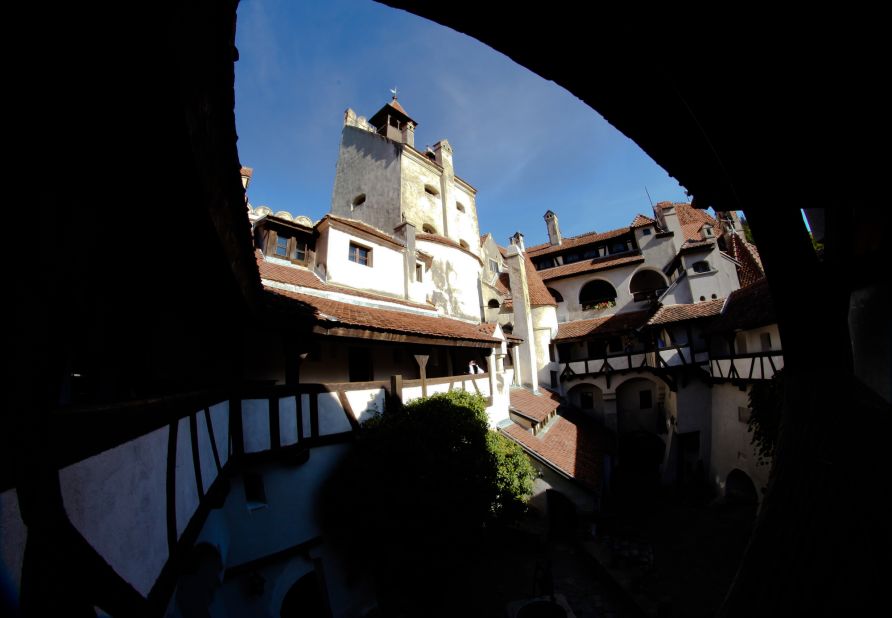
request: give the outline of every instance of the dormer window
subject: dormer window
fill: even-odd
[[[289,238],[286,236],[277,236],[276,241],[275,254],[276,256],[286,258],[288,254],[287,246]]]
[[[714,235],[712,226],[708,225],[704,225],[702,229],[704,237],[709,238],[713,237]]]
[[[700,273],[711,272],[711,266],[707,261],[703,260],[701,261],[695,262],[692,266],[693,271],[696,273]]]
[[[435,197],[439,195],[439,191],[434,187],[431,185],[426,184],[424,187],[425,193],[426,193],[431,196]]]

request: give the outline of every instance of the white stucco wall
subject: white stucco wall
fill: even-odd
[[[657,433],[658,407],[658,388],[656,383],[646,378],[635,378],[624,381],[616,387],[616,399],[619,428],[621,432],[642,430],[652,433]],[[651,407],[642,409],[640,405],[640,391],[651,391]]]
[[[582,274],[577,276],[546,282],[546,286],[559,292],[565,300],[558,304],[557,315],[560,322],[572,321],[606,316],[627,311],[639,310],[643,308],[644,303],[634,303],[629,288],[630,279],[639,265],[634,264],[602,271]],[[611,284],[617,292],[616,307],[599,310],[589,310],[583,311],[579,299],[579,294],[584,285],[592,280],[602,280]]]
[[[239,475],[232,478],[232,486],[223,508],[231,538],[231,545],[227,567],[232,567],[271,554],[307,541],[320,534],[314,511],[319,489],[337,464],[349,449],[350,445],[333,445],[313,448],[308,461],[300,466],[292,466],[281,464],[268,464],[255,471],[261,474],[267,500],[267,506],[250,510],[246,502],[243,477]]]
[[[770,464],[759,464],[753,445],[751,444],[752,434],[747,431],[747,423],[740,420],[739,408],[748,408],[748,393],[730,384],[717,384],[712,387],[711,398],[712,412],[711,425],[712,453],[709,469],[709,481],[722,495],[728,475],[732,470],[739,469],[748,475],[753,482],[761,500],[761,489],[767,486]]]
[[[441,184],[441,172],[431,165],[426,164],[411,153],[403,152],[401,159],[400,196],[402,210],[408,221],[415,225],[418,231],[422,231],[424,223],[430,225],[440,234],[444,234],[444,228],[443,215],[444,211],[443,192]],[[437,195],[431,195],[425,191],[426,184],[436,189]]]
[[[480,261],[458,248],[419,239],[416,244],[419,250],[433,256],[433,265],[431,270],[432,300],[437,307],[449,316],[478,321],[480,316],[478,284],[481,268]]]
[[[355,288],[387,294],[400,298],[404,297],[404,263],[402,251],[385,244],[375,242],[332,227],[328,227],[327,241],[324,247],[326,252],[327,274],[330,282]],[[351,241],[372,250],[371,266],[366,266],[349,260],[349,249]]]
[[[269,403],[267,399],[244,399],[241,408],[245,453],[251,453],[263,451],[270,449]]]
[[[686,283],[690,290],[692,302],[699,302],[702,296],[706,301],[716,298],[725,298],[733,291],[739,288],[739,283],[735,263],[726,257],[714,246],[711,252],[705,252],[689,253],[682,255],[682,264],[688,274],[679,285]],[[692,267],[694,263],[704,260],[708,262],[712,270],[704,273],[695,273]]]
[[[126,581],[142,594],[149,592],[167,559],[166,483],[168,428],[165,427],[60,470],[59,477],[63,501],[68,518],[86,540],[115,570]],[[194,501],[183,500],[184,506],[197,503],[190,445],[188,453],[188,469]],[[178,448],[176,481],[188,481],[185,474],[180,475],[180,460]],[[177,496],[178,525],[181,519],[179,490]],[[186,419],[185,436],[189,443],[188,419]],[[181,423],[178,434],[185,433]],[[4,529],[4,547],[7,538]]]
[[[534,337],[535,355],[539,382],[544,385],[551,385],[550,372],[552,368],[549,352],[550,343],[557,332],[558,325],[556,308],[552,306],[539,306],[531,308]]]

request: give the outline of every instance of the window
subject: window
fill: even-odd
[[[710,264],[704,260],[695,262],[692,266],[692,268],[695,273],[701,273],[710,272],[711,270]]]
[[[594,280],[585,284],[581,290],[579,296],[579,302],[583,310],[600,310],[615,306],[617,294],[616,291],[610,283],[602,280]]]
[[[439,192],[436,188],[431,185],[425,185],[424,188],[426,194],[433,196],[438,196]]]
[[[372,266],[372,251],[370,248],[364,247],[355,243],[351,242],[349,248],[349,260],[356,263],[366,266]]]
[[[416,281],[420,282],[423,281],[423,264],[419,263],[416,263],[415,271],[415,275]]]
[[[642,235],[644,236],[648,236],[652,234],[652,232],[651,228],[647,227],[642,230]]]
[[[293,259],[300,261],[307,261],[307,254],[308,248],[306,242],[300,241],[295,238],[293,257]]]
[[[656,300],[662,292],[666,290],[667,286],[666,282],[662,275],[655,271],[644,269],[635,273],[630,282],[630,290],[633,295],[633,300],[637,302],[652,300]]]
[[[762,351],[770,351],[772,348],[771,336],[768,332],[760,334],[760,339],[761,347]]]
[[[498,261],[494,259],[489,259],[489,268],[490,272],[494,273],[498,273],[500,270]]]
[[[363,192],[363,194],[360,194],[353,199],[352,203],[352,207],[355,208],[363,204],[366,200],[366,196]]]
[[[643,390],[639,392],[639,397],[640,409],[648,409],[653,407],[652,396],[652,392],[649,390]]]
[[[491,299],[488,303],[488,308],[494,309],[498,309],[500,306],[499,302],[495,299]]]
[[[625,251],[629,250],[626,241],[617,241],[610,245],[609,253],[612,254],[627,252]]]
[[[422,229],[423,233],[436,234],[437,232],[436,230],[432,225],[428,224],[423,224]]]
[[[458,202],[457,201],[456,206],[458,211],[463,213],[466,212],[465,207],[462,203]]]
[[[277,236],[276,240],[275,255],[281,257],[287,257],[288,255],[287,247],[289,238],[286,236]]]
[[[554,299],[555,301],[559,303],[564,301],[564,300],[561,294],[556,290],[552,288],[547,288],[547,290],[551,295]]]
[[[581,257],[580,253],[569,253],[562,256],[563,260],[563,264],[567,264],[574,263],[580,261]]]
[[[459,242],[460,246],[464,249],[469,250],[469,244],[464,240],[459,240]]]
[[[704,237],[709,238],[713,237],[714,236],[713,229],[712,227],[708,225],[704,225],[702,229],[703,229],[703,233]]]

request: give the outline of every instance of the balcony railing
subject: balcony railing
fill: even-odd
[[[770,350],[752,353],[729,355],[710,355],[709,362],[710,374],[715,381],[742,380],[746,381],[771,379],[777,371],[783,368],[784,364],[783,354],[781,350]]]

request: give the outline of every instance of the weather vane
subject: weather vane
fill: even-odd
[[[398,99],[397,98],[397,88],[395,87],[393,87],[390,91],[394,100]]]

